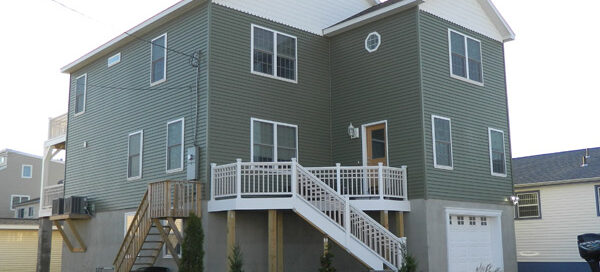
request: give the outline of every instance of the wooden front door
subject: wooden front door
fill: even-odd
[[[387,141],[386,136],[387,136],[385,123],[380,123],[382,124],[378,124],[366,127],[367,163],[367,165],[372,166],[377,165],[381,162],[383,165],[387,165]]]

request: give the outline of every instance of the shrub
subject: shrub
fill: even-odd
[[[182,257],[180,263],[178,264],[180,272],[202,272],[204,268],[203,265],[204,252],[203,247],[204,235],[201,220],[199,217],[192,213],[185,223],[184,230],[184,237],[182,245]]]
[[[232,254],[231,256],[228,256],[229,264],[229,272],[244,272],[243,267],[243,257],[240,249],[237,245],[233,247]]]
[[[333,266],[332,264],[332,260],[334,256],[333,254],[329,252],[329,246],[327,242],[324,247],[324,252],[323,254],[320,258],[320,263],[321,265],[318,271],[321,272],[336,272],[336,270]]]
[[[413,256],[408,253],[408,251],[406,243],[402,243],[400,249],[400,250],[402,257],[402,265],[399,271],[402,272],[416,272],[417,270],[417,264],[416,260]]]

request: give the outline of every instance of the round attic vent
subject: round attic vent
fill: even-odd
[[[376,32],[373,32],[369,34],[365,40],[365,49],[369,52],[373,52],[377,50],[381,43],[381,38],[380,34]]]

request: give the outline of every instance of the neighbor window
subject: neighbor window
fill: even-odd
[[[297,66],[296,37],[258,26],[252,25],[252,41],[251,45],[252,49],[252,71],[258,74],[271,76],[282,79],[296,82]]]
[[[298,126],[269,121],[252,119],[252,160],[255,162],[274,162],[291,161],[292,158],[297,158],[297,127]]]
[[[539,195],[540,197],[539,191],[535,191],[531,192],[520,192],[516,194],[519,199],[517,206],[517,211],[516,218],[522,219],[535,218],[541,218],[541,209],[540,200]]]
[[[20,208],[18,209],[17,218],[24,218],[25,216],[25,208]]]
[[[167,126],[167,172],[173,172],[183,170],[183,153],[184,131],[184,119],[182,118],[168,123]]]
[[[168,235],[168,239],[169,239],[172,245],[174,245],[174,249],[178,256],[181,257],[181,245],[178,241],[176,236],[173,230],[171,228],[170,231]],[[183,223],[182,219],[175,219],[175,224],[179,231],[181,232],[183,229]],[[168,250],[166,244],[163,247],[163,257],[168,258],[172,258],[172,256]],[[163,220],[163,225],[166,225],[167,222]]]
[[[28,217],[33,217],[34,215],[34,209],[33,207],[29,207],[28,210]]]
[[[132,223],[135,216],[136,212],[128,212],[124,214],[124,236],[128,235],[127,234],[127,232]]]
[[[438,116],[432,116],[432,127],[434,162],[434,167],[439,168],[448,169],[452,169],[453,167],[452,142],[451,137],[451,122],[449,118],[442,117]]]
[[[32,165],[22,165],[22,173],[21,178],[32,178]]]
[[[506,176],[506,163],[505,156],[504,135],[503,131],[490,128],[488,129],[489,135],[489,149],[491,175]]]
[[[0,167],[3,166],[5,166],[7,163],[7,157],[5,156],[0,156]]]
[[[120,52],[112,56],[107,59],[107,66],[110,67],[114,65],[119,63],[121,59],[121,54]]]
[[[142,173],[142,164],[143,142],[143,131],[139,131],[134,133],[129,134],[128,141],[128,176],[127,174],[128,179],[136,179],[141,177]]]
[[[151,41],[151,85],[157,84],[166,80],[166,74],[167,40],[167,34],[165,33]]]
[[[475,39],[449,29],[451,72],[453,76],[466,79],[478,83],[483,83],[482,67],[481,46],[480,41]]]
[[[15,205],[22,202],[27,201],[31,198],[30,197],[26,195],[11,195],[10,204],[10,209],[13,210]]]
[[[596,203],[597,212],[597,216],[600,216],[600,185],[595,185],[595,189]]]
[[[75,114],[79,114],[85,112],[86,95],[87,83],[87,73],[76,78],[75,95]]]

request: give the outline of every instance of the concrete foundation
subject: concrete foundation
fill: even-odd
[[[38,242],[37,262],[36,269],[37,272],[49,272],[50,270],[51,253],[52,239],[52,221],[50,221],[48,217],[44,217],[39,219]]]

